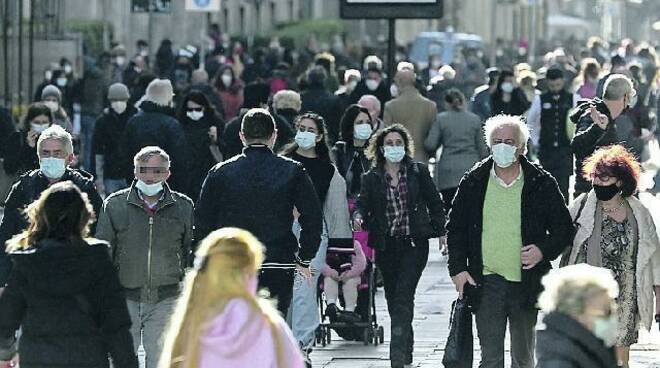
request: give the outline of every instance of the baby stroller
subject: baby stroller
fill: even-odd
[[[323,279],[320,277],[318,288],[318,301],[321,323],[316,331],[315,344],[325,346],[331,343],[332,339],[332,329],[345,340],[350,341],[361,341],[366,345],[372,344],[376,345],[384,343],[384,327],[378,325],[374,300],[376,289],[376,283],[375,276],[376,272],[375,255],[374,250],[367,245],[367,232],[354,232],[354,239],[359,242],[367,259],[367,267],[361,277],[361,282],[358,289],[358,297],[357,306],[355,311],[360,317],[360,322],[334,322],[329,320],[326,311],[327,307],[324,293],[323,292]],[[340,293],[340,300],[343,305],[343,299]]]

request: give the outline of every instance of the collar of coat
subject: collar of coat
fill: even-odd
[[[465,174],[464,178],[470,178],[479,182],[487,182],[489,178],[491,169],[493,168],[494,162],[492,156],[489,157],[476,164],[469,172]],[[519,158],[520,163],[525,182],[533,181],[540,177],[550,175],[539,166],[529,161],[526,157],[521,155]]]

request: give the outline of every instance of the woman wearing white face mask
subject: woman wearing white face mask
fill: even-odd
[[[218,71],[215,78],[215,87],[222,101],[226,120],[228,121],[237,116],[244,101],[243,91],[244,86],[241,80],[237,78],[231,66],[227,65],[223,65]]]
[[[62,101],[63,101],[61,89],[53,85],[48,85],[43,90],[41,96],[41,100],[51,111],[53,115],[53,122],[58,125],[62,126],[67,132],[72,133],[73,126],[65,110],[62,106]]]
[[[497,85],[497,88],[491,96],[491,116],[495,116],[500,114],[515,115],[521,115],[525,113],[531,105],[521,88],[516,85],[513,72],[509,70],[505,70],[500,73]]]
[[[390,352],[391,367],[398,368],[413,364],[413,348],[414,342],[412,324],[413,318],[415,290],[428,259],[430,238],[441,237],[440,244],[445,244],[445,213],[442,199],[435,186],[426,165],[413,161],[414,145],[409,132],[402,125],[396,124],[377,132],[372,138],[368,150],[368,156],[372,162],[372,168],[363,176],[360,194],[357,203],[357,209],[353,215],[353,225],[356,230],[364,228],[369,229],[369,245],[376,250],[376,263],[382,274],[388,308],[392,322]]]
[[[612,347],[616,334],[616,307],[614,301],[618,294],[618,287],[610,272],[605,269],[582,264],[562,268],[551,273],[542,280],[545,290],[540,296],[539,305],[546,315],[543,320],[544,326],[538,333],[536,348],[538,360],[536,368],[558,368],[562,367],[585,368],[593,367],[606,368],[616,368],[617,364]]]
[[[24,119],[17,132],[15,132],[6,140],[7,144],[5,158],[3,164],[6,173],[10,175],[19,175],[34,169],[39,168],[39,162],[36,145],[39,136],[42,132],[53,124],[53,119],[51,111],[44,103],[34,103],[28,107],[27,114]]]
[[[185,161],[187,177],[186,185],[180,190],[191,198],[196,199],[199,195],[202,183],[209,169],[222,160],[223,142],[221,134],[224,130],[224,123],[218,115],[205,94],[199,91],[193,90],[184,97],[177,118],[182,125],[186,138],[187,153]]]

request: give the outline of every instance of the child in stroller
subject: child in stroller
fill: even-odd
[[[361,275],[366,268],[367,263],[365,255],[359,242],[354,240],[353,248],[329,247],[326,256],[326,261],[321,270],[322,275],[324,276],[323,285],[327,303],[326,314],[331,322],[355,323],[361,321],[360,315],[355,312],[358,300],[358,288],[361,282]],[[342,311],[338,308],[339,292],[339,283],[342,283],[342,289],[344,301],[344,310]]]

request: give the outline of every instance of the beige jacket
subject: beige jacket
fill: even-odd
[[[386,103],[384,111],[384,121],[386,126],[390,126],[397,123],[406,127],[412,136],[415,146],[414,160],[426,163],[428,162],[429,157],[424,148],[424,143],[429,132],[436,118],[437,112],[437,108],[434,102],[424,97],[413,87],[402,88],[399,97]]]
[[[642,326],[649,330],[653,324],[654,306],[654,285],[660,285],[660,243],[654,222],[648,209],[637,199],[630,196],[627,201],[631,208],[638,225],[638,248],[636,276],[637,300]],[[572,218],[576,218],[581,202],[586,194],[587,198],[579,219],[577,220],[578,228],[573,244],[568,264],[574,264],[580,248],[590,237],[594,229],[594,221],[597,203],[597,199],[593,190],[580,196],[570,205],[569,210]]]

